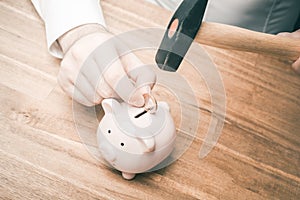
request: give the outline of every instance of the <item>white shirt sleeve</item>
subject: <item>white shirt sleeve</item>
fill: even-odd
[[[105,26],[105,22],[100,5],[99,0],[43,0],[31,0],[34,6],[38,13],[44,21],[45,25],[47,42],[48,48],[51,54],[56,57],[60,58],[64,57],[62,51],[58,44],[57,39],[65,33],[74,28],[81,25],[91,23],[96,23]]]

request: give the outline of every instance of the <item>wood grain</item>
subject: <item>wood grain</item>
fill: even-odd
[[[7,199],[300,199],[300,86],[299,77],[291,70],[289,62],[284,59],[253,53],[228,50],[207,46],[203,46],[221,74],[226,92],[226,117],[222,134],[216,146],[206,158],[199,159],[198,154],[213,115],[210,93],[205,81],[187,61],[179,68],[179,74],[187,79],[197,99],[197,104],[188,103],[193,94],[182,90],[180,83],[174,81],[175,86],[186,98],[183,102],[179,102],[170,90],[161,86],[155,86],[154,93],[157,98],[168,102],[177,127],[178,137],[193,139],[192,144],[182,156],[171,165],[155,172],[140,174],[132,181],[123,180],[119,172],[108,167],[97,159],[97,152],[94,133],[87,138],[89,146],[84,143],[77,132],[73,116],[71,99],[64,94],[56,83],[55,79],[59,69],[59,60],[52,58],[47,51],[43,25],[29,0],[13,1],[1,0],[0,47],[1,51],[0,86],[0,199]],[[119,33],[145,27],[166,27],[171,14],[163,9],[141,1],[133,0],[122,1],[112,0],[101,1],[108,26],[112,32]],[[96,124],[92,124],[94,108],[88,108],[79,105],[81,119],[80,126],[93,133]],[[194,139],[192,130],[188,131],[191,126],[188,122],[183,130],[179,126],[182,119],[189,119],[189,115],[181,115],[181,109],[197,113],[201,116]],[[136,53],[144,63],[154,63],[155,50],[143,50]],[[96,107],[98,120],[104,115],[101,106]]]

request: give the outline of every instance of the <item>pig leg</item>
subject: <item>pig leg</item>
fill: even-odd
[[[124,179],[129,180],[133,179],[135,177],[135,173],[132,173],[122,172],[122,175]]]

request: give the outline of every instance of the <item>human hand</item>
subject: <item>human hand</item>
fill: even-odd
[[[140,107],[145,104],[143,94],[148,94],[155,83],[156,79],[156,75],[149,66],[145,65],[131,52],[125,55],[120,55],[120,50],[126,46],[117,40],[109,40],[115,42],[105,42],[114,36],[98,25],[84,25],[84,26],[60,38],[59,42],[64,52],[64,57],[61,63],[61,68],[58,77],[58,81],[63,90],[76,101],[87,106],[92,106],[98,104],[105,98],[113,98],[120,99],[134,106]]]
[[[300,39],[300,29],[297,29],[299,30],[290,33],[288,32],[283,32],[278,34],[278,35],[286,37],[289,37],[293,38]],[[292,65],[292,67],[296,73],[300,74],[300,55],[299,57]]]

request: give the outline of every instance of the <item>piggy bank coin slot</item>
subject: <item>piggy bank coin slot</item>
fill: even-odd
[[[150,114],[154,114],[157,110],[157,102],[153,95],[150,93],[148,94],[144,94],[143,97],[144,95],[145,102],[144,111],[141,111],[143,112],[137,114],[134,118],[138,118],[147,113],[148,111]]]
[[[134,118],[138,118],[147,113],[149,111],[145,110],[135,116]]]

